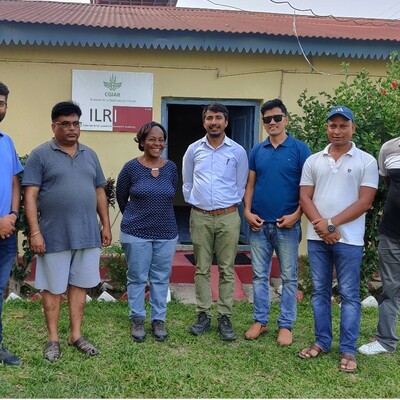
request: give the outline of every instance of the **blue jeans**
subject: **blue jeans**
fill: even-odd
[[[0,344],[3,338],[2,333],[2,318],[1,318],[3,302],[3,296],[9,280],[10,274],[11,269],[15,259],[17,252],[17,244],[16,235],[12,234],[10,238],[0,239]]]
[[[150,295],[149,302],[151,306],[151,321],[156,320],[166,321],[166,301],[168,293],[170,274],[171,276],[173,258],[175,253],[178,236],[171,240],[159,240],[143,239],[121,233],[120,238],[121,244],[125,254],[128,266],[127,273],[127,282],[128,302],[130,309],[129,319],[134,319],[139,318],[143,319],[146,317],[145,302],[145,290],[148,279],[150,283]]]
[[[270,282],[270,275],[273,252],[275,251],[279,261],[280,267],[280,276],[282,280],[282,293],[280,305],[280,315],[278,318],[278,324],[279,328],[284,328],[291,329],[296,319],[297,311],[296,303],[297,283],[298,251],[298,246],[301,239],[301,227],[299,220],[292,229],[281,229],[277,227],[275,223],[266,223],[262,229],[258,232],[250,231],[249,238],[253,271],[254,313],[254,320],[265,326],[268,322],[270,307],[270,296],[269,292]]]
[[[340,333],[340,343],[339,347],[340,353],[355,354],[357,350],[356,343],[359,333],[361,313],[360,292],[360,267],[362,259],[363,246],[348,245],[340,242],[333,245],[326,244],[322,241],[308,240],[308,250],[313,286],[312,302],[314,317],[314,325],[316,340],[316,344],[326,351],[330,351],[332,339],[331,299],[332,293],[333,267],[335,267],[341,304]]]

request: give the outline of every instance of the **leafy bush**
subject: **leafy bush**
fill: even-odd
[[[312,283],[311,273],[309,259],[307,255],[302,255],[299,257],[298,264],[298,279],[299,287],[303,292],[304,295],[311,296],[313,288]]]
[[[114,286],[118,286],[118,289],[124,291],[126,290],[127,281],[126,277],[127,265],[124,253],[122,248],[119,243],[114,243],[110,246],[102,249],[102,256],[101,264],[103,267],[107,267],[107,276],[114,282]]]
[[[19,261],[17,256],[12,267],[11,273],[11,277],[15,279],[15,281],[22,285],[25,278],[29,275],[30,271],[30,267],[32,262],[35,255],[33,251],[30,248],[28,237],[29,236],[28,225],[26,221],[24,206],[24,192],[22,188],[21,192],[20,209],[19,211],[20,217],[16,225],[17,234],[19,232],[23,233],[22,247],[23,253],[22,257],[22,261]],[[29,155],[22,155],[24,156],[19,156],[20,161],[23,167],[24,166]],[[21,183],[23,173],[21,172],[18,177]]]
[[[291,115],[291,121],[288,130],[301,140],[306,141],[313,153],[322,150],[328,143],[326,132],[326,115],[333,106],[340,105],[345,105],[352,109],[355,115],[356,131],[352,139],[358,147],[377,158],[382,144],[400,134],[400,81],[400,64],[398,55],[395,51],[390,57],[387,67],[387,76],[376,79],[365,69],[355,75],[350,74],[349,64],[343,63],[342,68],[346,77],[334,91],[333,95],[325,91],[319,93],[319,96],[309,96],[306,89],[300,96],[298,104],[303,110],[302,116],[296,115]],[[367,214],[366,223],[364,256],[361,268],[361,292],[363,296],[369,293],[368,284],[378,267],[377,249],[378,241],[378,227],[382,216],[386,189],[381,181],[372,207]]]

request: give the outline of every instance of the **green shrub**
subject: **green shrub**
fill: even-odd
[[[107,274],[108,278],[112,281],[115,288],[122,291],[126,290],[127,281],[126,276],[127,266],[125,256],[122,248],[119,243],[114,243],[108,247],[102,248],[102,256],[101,265],[107,268]]]
[[[377,158],[382,144],[400,134],[400,87],[400,64],[398,54],[393,52],[387,65],[387,76],[376,79],[365,69],[355,75],[350,74],[349,64],[343,62],[342,67],[345,78],[334,91],[333,95],[324,91],[319,93],[319,96],[309,96],[305,89],[297,102],[303,111],[302,117],[296,114],[291,115],[291,120],[288,130],[298,138],[306,142],[314,153],[323,149],[328,143],[326,132],[326,116],[331,107],[338,105],[345,105],[352,109],[355,115],[356,131],[352,139],[358,147]],[[382,216],[386,189],[381,181],[372,207],[367,214],[366,221],[364,257],[361,268],[361,295],[365,297],[369,292],[368,283],[378,268],[377,248],[378,242],[378,227]]]
[[[307,255],[302,255],[299,257],[298,264],[298,275],[299,289],[301,289],[304,295],[311,296],[313,287],[312,286],[312,281],[310,267],[309,259]]]

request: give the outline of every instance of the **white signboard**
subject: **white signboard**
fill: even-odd
[[[143,124],[152,120],[153,94],[153,74],[148,73],[121,72],[115,71],[72,70],[72,98],[82,108],[82,130],[97,131],[137,132]]]

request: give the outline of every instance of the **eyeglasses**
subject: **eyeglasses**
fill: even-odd
[[[4,101],[0,101],[0,108],[2,108],[6,106],[7,104],[8,103]]]
[[[284,117],[286,117],[286,115],[281,114],[277,114],[277,115],[262,117],[262,119],[263,123],[267,124],[271,123],[271,122],[273,118],[275,122],[281,122]]]
[[[80,128],[82,126],[82,122],[78,121],[64,121],[60,122],[55,122],[53,123],[60,126],[64,129],[69,129],[71,125],[75,128]]]

